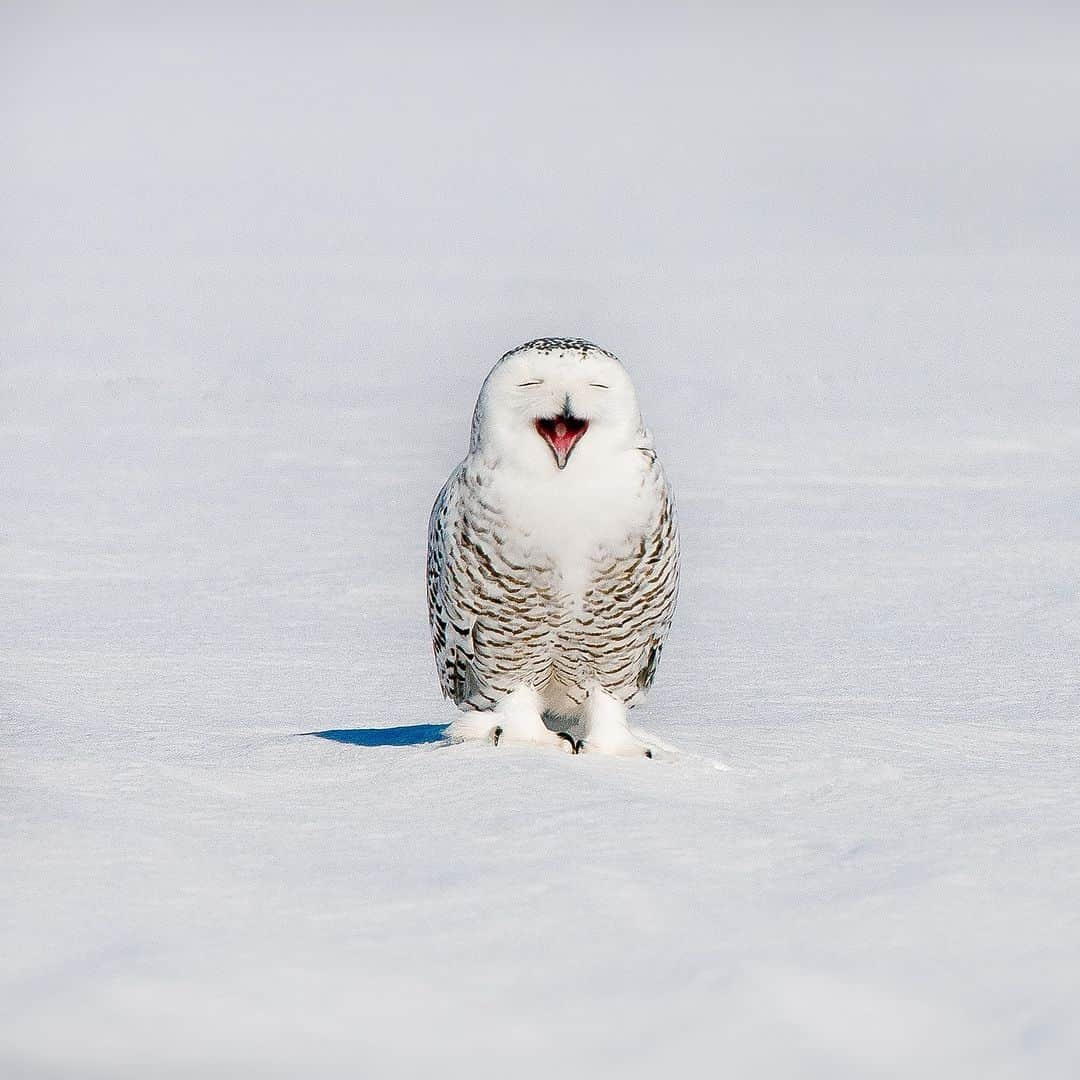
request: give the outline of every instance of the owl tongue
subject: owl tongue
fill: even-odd
[[[565,468],[570,455],[577,442],[585,433],[588,427],[588,421],[564,414],[550,419],[539,419],[535,422],[537,430],[552,449],[559,469]]]

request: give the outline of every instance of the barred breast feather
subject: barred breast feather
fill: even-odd
[[[547,712],[565,717],[579,714],[590,686],[596,685],[629,707],[639,702],[653,681],[675,608],[679,574],[679,543],[672,494],[650,444],[634,448],[633,513],[626,513],[626,525],[583,536],[583,548],[569,559],[546,543],[529,521],[517,520],[515,500],[502,493],[489,466],[473,455],[454,471],[436,499],[429,522],[427,581],[429,611],[436,661],[443,692],[463,709],[486,710],[522,682],[537,689]]]

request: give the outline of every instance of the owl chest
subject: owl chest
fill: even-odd
[[[497,539],[509,563],[526,568],[547,589],[573,599],[582,599],[601,563],[630,551],[650,527],[655,502],[643,485],[640,468],[612,468],[605,475],[584,480],[557,475],[547,484],[517,484],[504,478],[492,484],[488,495],[498,523]]]
[[[488,582],[483,612],[476,612],[488,626],[499,628],[499,639],[538,664],[552,663],[565,674],[592,669],[601,658],[610,657],[615,642],[625,643],[630,652],[639,647],[627,629],[640,606],[629,578],[623,572],[633,558],[616,559],[605,549],[573,555],[562,549],[558,561],[512,544],[505,546],[493,564],[507,567],[508,575]]]
[[[568,688],[582,688],[598,678],[606,686],[622,685],[626,671],[638,669],[642,647],[639,602],[623,571],[634,564],[635,556],[613,557],[610,546],[621,550],[629,544],[624,533],[617,542],[601,537],[575,549],[545,536],[550,546],[523,532],[505,536],[493,526],[482,551],[478,539],[463,546],[474,558],[462,621],[472,625],[472,647],[477,673],[491,686],[504,689],[525,676],[539,686],[564,687],[573,705],[580,705]]]

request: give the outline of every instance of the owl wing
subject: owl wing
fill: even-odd
[[[506,524],[500,513],[485,500],[482,479],[468,471],[464,462],[450,477],[434,504],[429,525],[428,560],[428,603],[433,642],[440,681],[445,695],[464,709],[487,710],[523,679],[540,678],[550,665],[549,639],[554,631],[550,617],[553,606],[552,568],[512,563],[502,537]]]
[[[664,643],[671,626],[678,595],[680,564],[680,545],[672,491],[665,481],[662,490],[662,504],[657,527],[647,547],[647,553],[643,561],[642,590],[642,602],[651,613],[653,626],[642,654],[642,662],[635,681],[639,690],[644,691],[650,688],[655,677]]]
[[[472,620],[464,609],[461,578],[454,571],[457,520],[464,469],[462,464],[450,476],[434,503],[429,521],[427,557],[427,590],[429,619],[438,674],[444,695],[460,705],[470,697],[474,689],[472,635]]]
[[[658,528],[654,538],[646,575],[648,603],[657,619],[649,638],[648,649],[642,653],[642,666],[637,674],[638,689],[648,690],[660,664],[660,653],[671,628],[678,596],[679,555],[678,525],[675,515],[675,500],[670,487],[665,483],[663,487],[663,499]]]

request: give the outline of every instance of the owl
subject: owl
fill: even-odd
[[[485,739],[492,743],[531,742],[578,752],[653,756],[627,726],[628,711],[642,700],[654,679],[675,608],[679,581],[679,541],[673,496],[641,414],[633,384],[618,358],[600,347],[576,338],[543,338],[504,354],[485,379],[474,410],[468,455],[451,474],[434,503],[429,522],[427,572],[429,615],[437,668],[443,692],[465,713],[447,729],[452,740]]]

